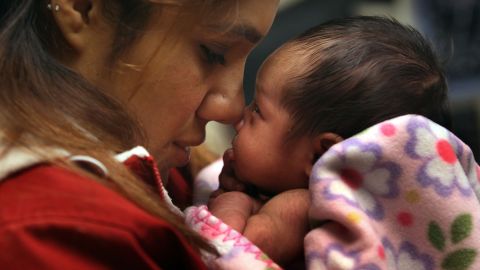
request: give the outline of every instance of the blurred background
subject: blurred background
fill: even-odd
[[[311,27],[330,19],[354,15],[377,15],[394,17],[402,23],[412,25],[428,38],[433,44],[440,57],[446,60],[445,68],[450,91],[450,97],[453,127],[453,132],[461,139],[472,148],[478,162],[480,155],[480,79],[480,0],[280,0],[280,10],[268,35],[252,53],[247,61],[244,85],[247,104],[251,101],[254,91],[256,72],[265,58],[284,42]],[[234,132],[230,127],[215,123],[210,123],[207,127],[207,146],[216,153],[222,154],[225,149],[229,147]]]

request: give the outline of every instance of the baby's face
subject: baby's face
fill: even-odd
[[[286,142],[286,138],[294,124],[287,110],[280,105],[281,97],[286,75],[285,67],[292,63],[288,61],[287,55],[283,54],[280,49],[266,60],[262,66],[257,76],[256,91],[254,101],[245,109],[243,121],[236,126],[238,134],[232,143],[234,154],[234,161],[233,165],[236,175],[243,181],[253,184],[261,190],[271,193],[276,193],[295,188],[304,188],[308,186],[308,176],[313,158],[312,141],[306,136]]]

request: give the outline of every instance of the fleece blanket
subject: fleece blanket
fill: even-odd
[[[406,115],[380,123],[332,147],[316,163],[311,175],[309,188],[312,199],[310,210],[311,230],[304,239],[306,262],[309,269],[411,269],[480,269],[480,206],[478,198],[480,194],[479,169],[468,146],[449,131],[421,116]]]

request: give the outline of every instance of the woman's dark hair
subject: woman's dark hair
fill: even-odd
[[[349,137],[379,122],[405,114],[417,114],[422,115],[448,128],[450,127],[446,80],[440,64],[429,43],[414,28],[405,26],[393,19],[373,16],[360,16],[329,21],[311,29],[289,43],[287,47],[302,58],[300,66],[306,66],[303,71],[297,72],[285,85],[282,102],[285,107],[292,115],[294,123],[290,138],[303,134],[316,135],[326,131],[336,133],[345,138]]]
[[[82,170],[74,164],[56,159],[51,162],[86,174],[120,193],[143,209],[176,227],[196,248],[215,253],[214,249],[199,235],[187,228],[181,219],[169,210],[158,196],[144,183],[138,179],[124,166],[114,160],[112,153],[124,151],[144,142],[142,131],[137,122],[116,99],[109,95],[111,89],[99,89],[62,63],[62,57],[72,52],[52,16],[52,11],[47,8],[48,0],[0,0],[0,114],[1,134],[0,157],[14,147],[22,147],[42,156],[36,149],[60,148],[74,155],[82,154],[91,156],[99,160],[109,169],[109,180],[102,179]],[[158,8],[167,5],[176,5],[194,20],[202,18],[210,18],[211,13],[225,14],[235,9],[237,1],[209,0],[186,1],[182,0],[130,0],[114,1],[106,0],[101,2],[103,15],[116,32],[111,47],[111,52],[105,65],[113,68],[120,56],[127,52],[139,37],[145,33],[143,29],[149,21],[153,4]],[[191,23],[178,20],[178,25]]]

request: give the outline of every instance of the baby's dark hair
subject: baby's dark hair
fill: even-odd
[[[294,124],[290,137],[294,137],[304,134],[315,135],[325,132],[334,132],[345,138],[350,137],[375,124],[394,117],[406,114],[417,114],[422,115],[450,129],[450,119],[448,105],[447,83],[440,64],[430,45],[416,29],[406,26],[393,19],[373,16],[359,16],[329,21],[313,28],[288,43],[286,47],[297,56],[297,67],[303,67],[298,71],[293,71],[293,76],[286,82],[282,98],[282,105],[291,113]]]

